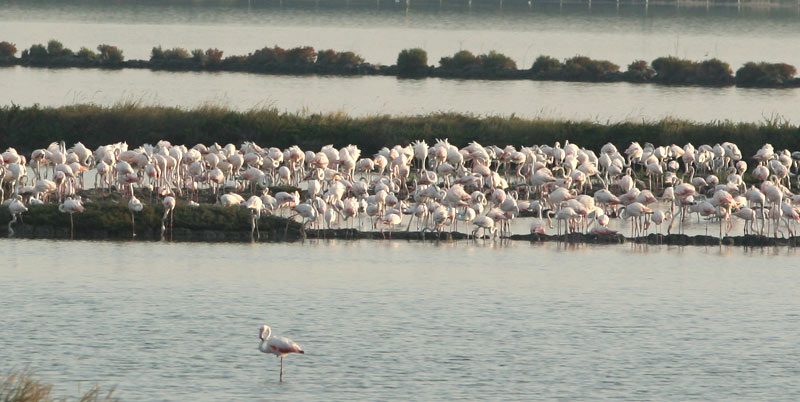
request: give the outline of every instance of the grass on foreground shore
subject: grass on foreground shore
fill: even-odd
[[[106,393],[96,386],[83,395],[76,398],[57,398],[52,396],[52,391],[53,385],[41,382],[26,371],[11,373],[4,373],[0,372],[0,401],[5,402],[49,402],[60,401],[97,402],[101,401],[112,402],[119,401],[112,396],[114,390],[112,389]]]
[[[431,143],[446,138],[453,144],[460,147],[474,141],[487,145],[525,145],[563,143],[568,140],[588,149],[598,151],[607,141],[622,146],[634,141],[658,144],[713,144],[728,141],[736,143],[745,156],[753,155],[764,143],[770,143],[778,149],[800,150],[800,132],[796,126],[780,118],[773,118],[754,123],[741,123],[726,121],[698,122],[668,118],[663,120],[607,122],[547,119],[543,118],[525,119],[514,116],[481,116],[453,113],[436,113],[412,116],[397,116],[383,115],[355,117],[343,113],[325,114],[289,113],[270,108],[237,111],[217,106],[202,106],[191,109],[123,103],[108,107],[84,104],[59,107],[21,107],[16,105],[0,107],[0,149],[11,147],[28,154],[34,149],[46,147],[50,142],[63,140],[70,145],[80,141],[93,150],[100,145],[125,141],[132,147],[164,140],[189,146],[199,143],[239,144],[244,141],[253,141],[263,146],[287,147],[297,145],[304,149],[317,150],[328,143],[340,147],[353,143],[361,148],[367,156],[383,147],[409,143],[419,139]]]

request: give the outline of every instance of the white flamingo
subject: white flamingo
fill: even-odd
[[[70,239],[73,240],[74,236],[73,214],[76,212],[80,213],[84,212],[85,209],[80,199],[75,199],[69,198],[59,205],[59,211],[63,213],[69,213],[70,219]]]
[[[161,236],[162,240],[165,240],[166,224],[166,220],[169,215],[170,219],[170,233],[172,236],[173,218],[173,212],[176,205],[176,199],[172,196],[167,196],[163,199],[162,203],[164,207],[164,213],[162,219],[161,232]]]
[[[270,327],[264,324],[259,331],[259,337],[262,341],[259,345],[259,351],[263,353],[269,353],[281,358],[280,379],[282,383],[282,367],[283,357],[291,353],[297,353],[304,354],[304,350],[297,343],[286,337],[272,336],[272,331]]]
[[[135,228],[135,213],[142,212],[144,205],[133,193],[131,188],[131,197],[128,204],[128,209],[130,210],[132,219],[132,236],[134,239],[136,235]]]
[[[11,237],[14,235],[14,231],[11,226],[17,221],[17,217],[21,217],[21,213],[28,211],[27,207],[23,204],[21,200],[22,196],[16,195],[8,207],[10,212],[12,216],[12,220],[8,224],[8,236]]]

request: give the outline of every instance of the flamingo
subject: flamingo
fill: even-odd
[[[70,197],[61,204],[59,206],[59,211],[63,213],[69,213],[70,217],[70,240],[74,239],[74,234],[73,215],[75,212],[82,213],[85,209],[80,199],[73,199]]]
[[[260,219],[261,211],[263,208],[263,202],[261,198],[253,194],[243,205],[250,211],[251,215],[251,240],[254,240],[254,231],[256,236],[256,239],[260,239],[260,235],[258,226],[258,222]]]
[[[402,222],[402,218],[401,213],[396,211],[392,211],[384,215],[381,221],[384,226],[389,226],[389,239],[392,239],[392,234],[393,228],[400,224]],[[383,227],[381,232],[383,236]],[[385,234],[384,237],[385,239]]]
[[[135,213],[143,211],[144,204],[137,198],[135,196],[131,190],[131,197],[128,204],[128,208],[131,212],[132,222],[132,236],[134,239],[136,235],[135,230]]]
[[[8,236],[11,237],[14,235],[14,231],[11,226],[17,221],[17,217],[20,216],[24,212],[28,211],[27,207],[22,203],[21,198],[23,197],[16,195],[13,200],[8,207],[10,212],[12,216],[12,220],[8,224]]]
[[[162,240],[165,240],[166,222],[167,217],[170,216],[170,233],[172,236],[173,215],[172,213],[176,205],[176,199],[172,196],[166,196],[162,202],[165,210],[162,218],[161,235]]]
[[[270,327],[266,325],[263,325],[260,330],[259,335],[261,342],[259,346],[259,351],[263,353],[269,353],[281,358],[280,380],[282,383],[282,367],[283,357],[291,353],[296,353],[305,354],[304,350],[296,343],[287,337],[272,336],[272,331]]]
[[[483,234],[482,238],[486,238],[486,232],[487,230],[492,234],[493,238],[496,234],[497,229],[496,229],[494,220],[489,217],[484,215],[474,219],[472,223],[476,226],[472,233],[472,237],[474,240],[478,230],[483,229]]]

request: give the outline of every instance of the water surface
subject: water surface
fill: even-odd
[[[696,399],[798,399],[800,306],[796,249],[768,248],[605,246],[484,242],[439,243],[347,241],[276,244],[174,244],[127,242],[1,240],[5,261],[0,268],[0,359],[6,367],[29,367],[45,380],[54,382],[58,392],[76,394],[79,380],[84,391],[91,383],[117,387],[117,396],[125,400],[312,400],[593,399],[677,400]],[[257,328],[264,323],[301,344],[308,354],[286,358],[285,383],[278,384],[278,359],[258,353]]]
[[[17,43],[20,49],[55,38],[75,50],[83,46],[94,48],[101,42],[119,46],[128,58],[148,58],[153,46],[200,48],[216,47],[225,51],[226,55],[247,53],[265,46],[312,46],[319,49],[353,50],[372,63],[394,64],[400,50],[416,46],[427,50],[431,65],[463,48],[481,54],[495,49],[511,57],[523,68],[528,68],[539,53],[563,59],[579,54],[612,61],[623,67],[637,59],[651,60],[661,56],[672,55],[698,60],[714,57],[727,61],[735,69],[748,61],[786,62],[800,66],[800,8],[680,7],[674,2],[668,5],[620,4],[578,2],[560,5],[556,2],[536,2],[528,9],[527,2],[506,0],[501,8],[498,1],[475,1],[476,7],[469,8],[466,1],[444,0],[440,9],[437,1],[413,1],[407,11],[402,1],[321,1],[272,1],[255,1],[190,2],[127,1],[123,2],[81,1],[0,1],[4,8],[0,16],[0,39]]]
[[[779,117],[795,122],[800,121],[800,89],[779,90],[734,88],[676,87],[622,83],[601,84],[557,82],[426,79],[419,80],[378,77],[289,76],[236,73],[179,73],[143,70],[51,69],[14,67],[0,69],[3,78],[0,82],[0,104],[56,106],[84,103],[107,105],[127,102],[191,108],[209,104],[241,110],[263,107],[275,107],[282,111],[316,113],[343,113],[354,116],[427,114],[434,112],[451,112],[491,115],[577,119],[602,122],[653,120],[670,117],[706,122],[715,120],[764,121]]]

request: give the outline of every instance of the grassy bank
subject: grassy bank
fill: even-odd
[[[56,398],[52,396],[52,385],[40,381],[34,378],[29,372],[8,373],[8,374],[0,373],[0,401],[9,402],[40,402],[69,401],[74,399],[62,398]],[[117,401],[119,400],[112,396],[113,389],[106,393],[101,391],[99,387],[95,386],[90,391],[73,400],[82,402]]]
[[[95,50],[84,47],[77,51],[64,47],[58,40],[51,40],[46,44],[35,44],[19,53],[15,44],[6,41],[0,42],[0,67],[14,65],[56,68],[139,68],[155,70],[188,71],[226,71],[268,74],[383,75],[402,77],[431,77],[469,79],[517,80],[652,83],[670,85],[728,86],[776,88],[800,87],[800,78],[795,78],[796,67],[783,63],[748,62],[734,73],[729,64],[716,58],[700,61],[681,59],[673,56],[656,58],[651,64],[643,60],[634,60],[623,72],[618,65],[606,60],[596,60],[580,55],[562,61],[545,55],[539,56],[531,66],[518,68],[515,60],[497,51],[476,55],[467,50],[461,50],[450,56],[441,57],[437,66],[430,65],[426,50],[418,48],[401,50],[394,66],[367,63],[361,56],[350,51],[317,50],[309,46],[286,49],[276,46],[257,49],[248,54],[223,57],[224,52],[216,48],[187,50],[179,47],[165,49],[159,46],[153,48],[149,60],[125,60],[123,50],[108,44],[98,45]]]
[[[540,119],[523,119],[515,117],[481,117],[469,115],[445,113],[416,116],[382,116],[354,117],[342,114],[304,114],[279,112],[275,109],[262,109],[240,112],[218,107],[203,107],[187,110],[177,108],[123,104],[110,107],[79,105],[54,108],[8,106],[0,108],[0,150],[11,146],[28,154],[35,149],[45,147],[52,141],[64,140],[68,145],[80,141],[92,149],[100,145],[124,141],[133,146],[165,140],[178,144],[240,143],[244,141],[254,141],[258,144],[283,148],[296,144],[305,149],[317,149],[327,144],[338,146],[356,144],[369,154],[385,146],[408,143],[418,139],[432,142],[439,138],[447,138],[456,146],[463,146],[472,141],[503,146],[508,144],[517,145],[549,144],[568,140],[590,149],[599,150],[604,143],[626,144],[633,141],[669,144],[735,142],[746,156],[752,155],[765,143],[771,143],[777,148],[800,150],[800,133],[797,126],[776,119],[758,123],[736,123],[720,121],[702,123],[671,119],[654,121],[603,123],[584,121]]]
[[[176,233],[180,232],[181,240],[204,239],[203,232],[212,232],[210,239],[226,240],[225,233],[236,233],[235,239],[249,238],[251,227],[251,215],[246,208],[204,204],[197,206],[190,206],[180,201],[174,210],[172,226]],[[74,237],[80,239],[130,239],[132,235],[131,214],[127,207],[127,201],[103,198],[97,190],[83,193],[85,204],[85,212],[73,214]],[[27,210],[13,228],[17,237],[51,238],[68,238],[70,226],[69,214],[59,212],[57,203],[43,205],[29,205]],[[159,201],[149,202],[148,195],[140,194],[145,204],[144,209],[135,215],[137,239],[148,240],[160,239],[161,225],[164,209]],[[290,222],[288,228],[286,219],[273,216],[262,216],[259,222],[259,229],[262,235],[262,240],[275,240],[286,237],[291,239],[299,237],[299,222]],[[7,207],[3,206],[0,210],[1,233],[5,234],[7,230],[5,224],[12,218]]]

